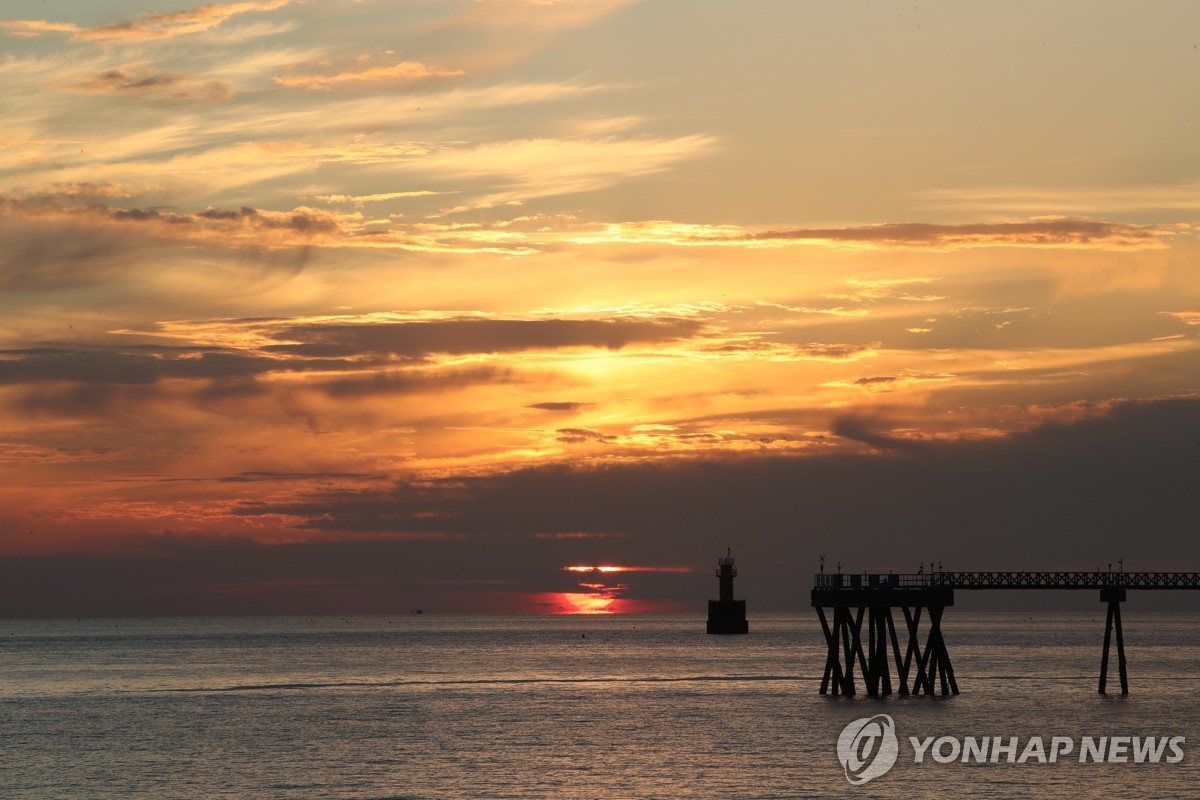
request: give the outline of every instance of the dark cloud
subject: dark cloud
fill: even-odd
[[[153,208],[147,209],[133,208],[131,209],[117,209],[112,211],[112,218],[118,221],[133,221],[142,222],[151,220],[165,222],[169,224],[189,224],[193,221],[187,216],[171,212],[164,212]]]
[[[143,353],[101,348],[79,349],[44,348],[0,351],[0,386],[17,385],[25,387],[7,398],[6,408],[12,413],[37,418],[98,418],[133,417],[155,400],[181,401],[205,410],[234,415],[244,414],[249,401],[270,397],[275,420],[290,419],[316,430],[321,427],[299,391],[308,389],[340,400],[447,391],[480,384],[514,383],[529,380],[510,369],[487,367],[456,369],[396,369],[377,371],[375,361],[355,359],[283,359],[231,352],[146,347]],[[281,384],[259,378],[275,373],[342,372],[346,377],[312,379],[302,383]],[[163,388],[161,381],[173,379],[192,382],[181,390]]]
[[[285,472],[263,471],[248,471],[215,479],[220,482],[236,483],[297,481],[344,480],[348,479],[359,480],[367,479],[372,480],[381,480],[385,477],[379,474],[346,472]]]
[[[265,348],[271,351],[298,355],[340,357],[370,353],[418,359],[433,354],[497,353],[577,347],[592,347],[616,350],[635,344],[657,344],[687,339],[700,335],[703,325],[695,320],[671,318],[652,320],[630,319],[604,320],[537,319],[531,320],[464,319],[364,324],[317,324],[284,326],[274,336],[286,343]]]
[[[347,368],[346,362],[327,360],[288,360],[217,349],[144,347],[136,348],[97,347],[83,348],[61,347],[38,347],[18,350],[0,350],[0,385],[52,381],[113,384],[150,384],[165,379],[216,379],[247,378],[277,371],[308,371]]]
[[[132,260],[140,257],[150,249],[150,243],[143,241],[128,241],[116,232],[59,220],[27,220],[20,224],[0,222],[0,290],[39,292],[93,285],[127,273]],[[0,199],[0,218],[6,213],[4,203]]]
[[[200,218],[212,221],[234,221],[252,224],[267,229],[285,229],[305,233],[335,233],[341,228],[333,217],[312,209],[267,215],[254,208],[244,206],[237,210],[226,210],[209,208],[195,214]]]
[[[584,428],[563,428],[557,430],[558,435],[557,440],[564,443],[573,444],[588,442],[610,443],[618,440],[617,436],[604,434],[595,430]]]
[[[496,548],[434,537],[395,537],[371,541],[264,543],[230,537],[186,536],[167,532],[115,541],[110,552],[32,556],[0,560],[0,597],[4,602],[0,617],[63,616],[118,616],[232,614],[407,613],[419,606],[433,611],[469,610],[481,593],[522,585],[520,581],[493,578],[484,567],[469,564],[471,551],[498,555]],[[552,574],[549,562],[542,568]]]
[[[83,205],[64,205],[57,196],[84,196],[79,193],[65,194],[55,192],[51,194],[37,194],[26,196],[0,196],[0,211],[36,219],[76,219],[82,222],[90,221],[149,222],[200,226],[210,233],[219,233],[223,230],[250,229],[288,231],[309,234],[327,234],[342,231],[337,216],[331,212],[303,207],[287,211],[272,211],[244,206],[236,210],[209,208],[193,213],[182,212],[163,207],[125,208],[94,202]]]
[[[55,196],[66,197],[115,198],[132,196],[132,190],[114,182],[95,182],[81,181],[79,182],[61,182],[52,184],[47,194]]]
[[[244,206],[237,210],[226,210],[211,208],[198,212],[197,216],[207,219],[214,220],[236,220],[254,217],[257,215],[257,210],[251,207]]]
[[[899,452],[919,452],[926,449],[927,443],[923,441],[894,437],[878,431],[878,420],[854,415],[844,415],[834,419],[831,427],[832,433],[838,436],[867,444],[875,448]]]
[[[185,214],[162,211],[158,209],[108,209],[113,219],[119,221],[159,221],[174,224],[194,224],[201,220],[213,223],[223,223],[266,230],[278,230],[291,231],[303,234],[330,234],[339,232],[341,227],[335,218],[327,213],[309,209],[286,212],[265,212],[249,207],[243,207],[235,211],[210,208],[193,214]]]
[[[822,360],[834,360],[849,359],[874,349],[878,347],[878,341],[862,345],[839,343],[828,344],[824,343],[810,343],[795,346],[799,355]]]
[[[866,377],[855,380],[854,383],[858,385],[871,385],[886,384],[893,383],[899,379],[895,376],[875,376],[871,377]]]
[[[956,568],[1090,568],[1124,555],[1127,562],[1185,569],[1200,566],[1200,542],[1195,537],[1195,482],[1200,458],[1200,399],[1118,405],[1110,414],[1071,424],[1053,424],[1003,439],[928,441],[917,459],[859,419],[842,418],[841,432],[876,440],[882,453],[791,458],[708,459],[685,463],[627,463],[581,468],[559,466],[380,490],[317,493],[296,502],[244,504],[239,513],[252,516],[278,516],[300,526],[325,531],[439,531],[470,536],[522,536],[550,531],[628,531],[635,539],[625,547],[603,551],[610,557],[662,562],[704,558],[731,545],[742,549],[760,602],[775,607],[802,607],[802,587],[820,552],[842,560],[850,569],[907,569],[935,557]],[[1129,546],[1136,536],[1136,557]]]
[[[332,397],[341,399],[447,390],[480,384],[517,382],[518,378],[512,370],[488,367],[477,367],[466,369],[440,370],[395,370],[375,373],[369,377],[352,377],[317,383],[315,387]]]
[[[155,73],[149,72],[129,73],[121,69],[112,69],[100,73],[88,82],[81,84],[79,88],[89,91],[113,91],[118,92],[136,90],[154,89],[172,86],[179,82],[179,76],[167,73]]]
[[[606,563],[693,566],[697,574],[640,578],[635,589],[689,602],[699,611],[715,587],[705,568],[730,545],[737,550],[741,589],[755,610],[807,608],[806,586],[820,554],[850,570],[906,570],[933,559],[955,569],[1092,568],[1124,556],[1127,569],[1196,569],[1200,564],[1200,541],[1195,537],[1196,479],[1200,463],[1200,399],[1118,405],[1110,414],[1073,424],[1053,424],[1001,440],[931,442],[920,459],[897,453],[616,464],[583,468],[556,466],[503,474],[312,492],[293,501],[247,501],[239,511],[285,541],[271,545],[226,538],[157,534],[132,543],[107,541],[103,552],[52,557],[11,554],[0,560],[0,615],[33,615],[394,611],[415,607],[467,610],[483,608],[479,586],[502,572],[505,591],[558,591],[564,565]],[[1010,595],[959,593],[959,606],[1012,602]],[[335,540],[298,542],[288,525]],[[1096,604],[1094,595],[1055,598],[1047,602]],[[1139,595],[1129,601],[1144,609],[1164,598]],[[558,537],[577,532],[614,532],[621,536]]]
[[[85,419],[111,417],[118,415],[123,411],[128,413],[140,407],[150,396],[143,387],[115,384],[74,384],[59,386],[34,388],[19,394],[9,401],[6,411],[37,419],[54,418]]]
[[[1000,366],[957,373],[960,380],[948,382],[931,391],[930,404],[949,409],[977,406],[985,402],[992,407],[1007,406],[1015,409],[1072,404],[1106,405],[1117,391],[1126,399],[1148,399],[1164,395],[1193,395],[1196,389],[1196,376],[1200,374],[1200,348],[1182,348],[1156,355],[1137,353],[1115,354],[1107,360],[1093,360],[1086,363],[1044,368],[1022,369],[1018,376]]]
[[[24,197],[0,196],[0,289],[36,292],[74,289],[114,281],[134,273],[149,258],[176,244],[193,244],[198,247],[223,247],[243,258],[237,263],[253,276],[281,272],[295,274],[309,261],[313,241],[342,232],[336,216],[310,208],[278,213],[247,208],[227,213],[212,209],[192,214],[161,207],[120,208],[93,201],[82,205],[64,205],[60,197],[89,198],[97,191],[105,197],[121,196],[121,186],[98,184],[58,184],[49,193]]]
[[[229,84],[219,81],[193,81],[172,73],[158,72],[147,69],[135,70],[117,69],[105,70],[77,86],[83,92],[120,94],[127,96],[145,95],[151,101],[197,99],[211,101],[227,100],[235,94],[234,88]]]
[[[270,393],[270,387],[252,378],[238,379],[223,378],[213,380],[195,390],[192,395],[193,401],[201,408],[208,410],[218,410],[229,404],[236,404],[266,396]]]
[[[594,404],[581,402],[556,402],[548,402],[536,403],[525,406],[526,408],[556,412],[571,412],[580,410],[584,408],[589,407]]]

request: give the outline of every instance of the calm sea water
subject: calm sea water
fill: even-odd
[[[963,694],[955,698],[833,699],[817,693],[825,653],[813,614],[753,615],[749,637],[707,637],[699,616],[545,617],[443,617],[0,621],[0,798],[73,798],[807,798],[811,797],[1200,798],[1200,614],[1125,614],[1132,695],[1100,697],[1096,690],[1103,611],[1092,614],[947,613],[944,631]],[[914,764],[910,736],[1016,736],[1186,736],[1185,759],[1178,764],[1080,764],[1071,757],[1054,764]],[[881,713],[894,717],[902,748],[894,770],[864,786],[850,786],[834,751],[839,732],[852,720]]]

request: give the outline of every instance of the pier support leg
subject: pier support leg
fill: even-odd
[[[832,609],[832,626],[825,613],[824,608],[817,606],[817,610],[827,645],[826,661],[820,689],[821,694],[827,694],[852,696],[856,694],[853,672],[856,658],[862,659],[859,629],[861,625],[861,610],[856,624],[849,608],[835,605]]]
[[[1120,603],[1118,602],[1113,604],[1114,608],[1114,624],[1118,658],[1119,676],[1122,695],[1129,694],[1128,685],[1126,659],[1123,642],[1123,637],[1120,608]]]
[[[843,695],[852,696],[856,694],[853,674],[854,670],[854,657],[855,649],[851,644],[851,614],[849,608],[837,608],[834,613],[840,616],[841,622],[840,628],[844,659],[843,668]]]
[[[885,696],[892,694],[892,684],[889,667],[888,638],[888,625],[891,621],[890,608],[884,606],[874,609],[877,618],[875,628],[875,653],[876,663],[874,667],[878,677],[880,693]]]
[[[861,630],[864,616],[866,609],[859,607],[856,614],[847,613],[847,621],[852,637],[852,651],[847,654],[847,662],[852,666],[856,656],[864,682],[867,686],[870,694],[871,672],[867,662],[862,642]]]
[[[1102,589],[1100,599],[1108,604],[1098,692],[1106,695],[1110,646],[1114,629],[1117,647],[1118,669],[1122,695],[1128,694],[1128,685],[1126,661],[1123,643],[1123,635],[1120,612],[1120,605],[1126,598],[1126,591],[1122,589]]]
[[[826,646],[826,658],[820,686],[820,694],[854,696],[857,691],[854,671],[859,670],[865,692],[872,697],[884,697],[896,692],[904,695],[935,694],[939,685],[942,696],[959,692],[941,628],[941,620],[946,607],[953,604],[953,590],[937,588],[903,592],[902,599],[884,586],[860,591],[814,590],[813,605],[817,610]],[[897,608],[902,610],[908,635],[906,648],[902,648],[893,612]],[[928,614],[928,631],[923,633],[920,629],[922,613]],[[896,664],[893,681],[892,660]]]
[[[900,695],[909,695],[908,680],[908,667],[906,662],[901,656],[900,647],[893,617],[889,607],[886,621],[896,665],[896,670]]]
[[[901,682],[907,684],[911,667],[916,666],[916,674],[912,683],[912,694],[920,694],[924,681],[923,660],[917,632],[919,626],[922,609],[919,605],[911,613],[907,606],[903,606],[902,609],[909,635],[908,646],[901,671]]]
[[[819,607],[817,609],[828,647],[826,663],[821,685],[820,693],[824,695],[831,689],[834,696],[841,694],[844,682],[840,658],[840,625],[841,619],[837,609],[834,609],[834,625],[832,629],[829,624],[823,608]]]
[[[936,674],[939,680],[942,695],[959,693],[952,666],[941,630],[940,625],[944,610],[944,606],[930,606],[929,613],[931,626],[926,650],[929,660],[927,685],[932,694],[933,680]]]
[[[930,629],[924,650],[920,650],[916,640],[916,623],[919,619],[921,609],[917,608],[910,626],[910,650],[916,654],[916,671],[913,683],[912,694],[922,694],[933,695],[935,691],[935,681],[939,685],[942,696],[959,693],[952,666],[940,626],[945,606],[930,606],[928,610]]]
[[[866,653],[862,665],[864,681],[867,687],[867,695],[874,697],[884,696],[892,694],[892,685],[888,660],[888,631],[891,620],[890,608],[886,606],[872,606],[867,609],[868,624]]]

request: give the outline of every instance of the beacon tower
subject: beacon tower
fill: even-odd
[[[707,634],[748,634],[748,625],[745,612],[745,600],[734,599],[733,580],[737,573],[734,559],[731,555],[731,550],[727,550],[727,556],[719,559],[717,568],[715,573],[719,580],[719,599],[708,601]]]

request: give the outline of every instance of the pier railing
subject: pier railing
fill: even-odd
[[[1074,571],[1042,572],[1008,572],[1002,571],[980,572],[944,571],[935,570],[931,572],[905,573],[823,573],[814,575],[814,589],[918,589],[941,588],[970,590],[1039,589],[1062,589],[1067,590],[1115,588],[1135,590],[1200,590],[1200,572],[1133,572],[1111,571],[1082,572]]]

